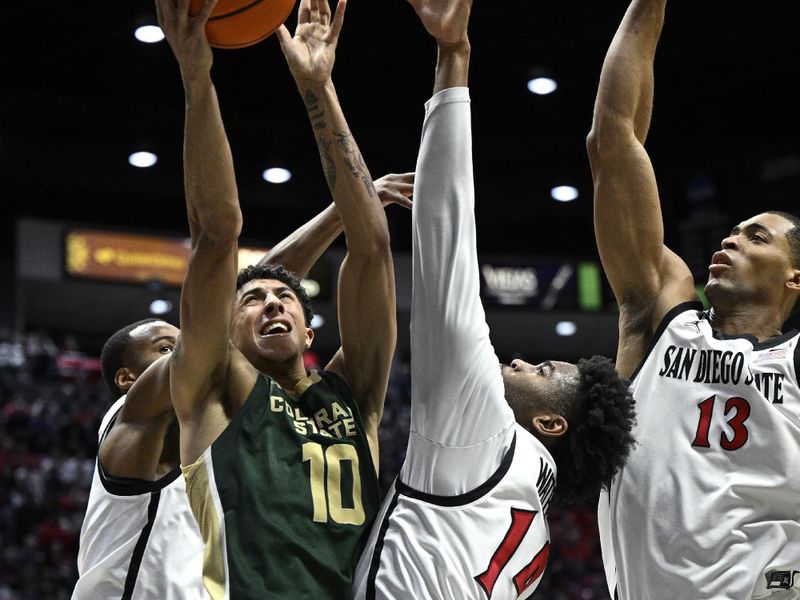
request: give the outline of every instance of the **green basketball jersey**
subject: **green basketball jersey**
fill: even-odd
[[[350,597],[352,576],[379,505],[379,487],[365,432],[353,395],[341,377],[331,373],[315,373],[298,383],[291,396],[269,377],[260,375],[246,402],[219,437],[192,466],[184,468],[190,502],[205,541],[204,582],[212,599],[232,599],[339,600]]]

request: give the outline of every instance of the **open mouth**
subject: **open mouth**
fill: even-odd
[[[291,327],[287,323],[274,321],[276,322],[267,323],[261,330],[259,334],[263,337],[266,337],[289,333],[291,331]]]
[[[711,263],[709,266],[709,270],[712,274],[716,274],[721,272],[731,267],[732,263],[731,259],[728,255],[723,252],[716,252],[712,257]]]
[[[716,252],[712,257],[711,266],[720,265],[730,266],[732,262],[729,256],[723,252]]]

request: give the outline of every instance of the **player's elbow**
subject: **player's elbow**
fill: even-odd
[[[597,109],[595,114],[591,130],[586,138],[586,146],[589,157],[593,165],[598,164],[611,159],[630,145],[635,139],[632,121],[613,111]]]
[[[195,228],[197,233],[216,243],[228,243],[235,242],[239,237],[241,233],[243,220],[241,212],[237,206],[221,206],[208,211],[198,216],[197,222]]]
[[[391,257],[390,236],[387,224],[384,222],[377,226],[361,232],[356,236],[348,236],[347,243],[348,253],[362,255],[372,257]]]

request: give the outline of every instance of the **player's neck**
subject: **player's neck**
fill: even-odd
[[[283,389],[291,394],[299,382],[307,376],[307,372],[301,359],[287,365],[273,366],[267,369],[263,369],[262,372],[269,376],[279,384]]]
[[[764,341],[776,336],[781,335],[783,322],[782,311],[768,310],[763,307],[755,307],[747,305],[724,307],[712,307],[710,314],[710,320],[712,327],[716,332],[729,336],[748,334],[755,336],[759,341]]]

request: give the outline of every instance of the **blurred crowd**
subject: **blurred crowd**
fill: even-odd
[[[57,344],[43,332],[22,334],[0,329],[0,600],[68,600],[77,577],[76,563],[78,539],[94,467],[99,422],[112,401],[100,378],[98,358],[82,353],[70,337]],[[549,518],[553,542],[546,572],[533,597],[550,600],[608,600],[599,549],[594,506],[574,508],[552,507]],[[394,367],[380,432],[381,452],[381,485],[385,491],[401,467],[409,426],[410,376],[408,365],[400,362]]]

